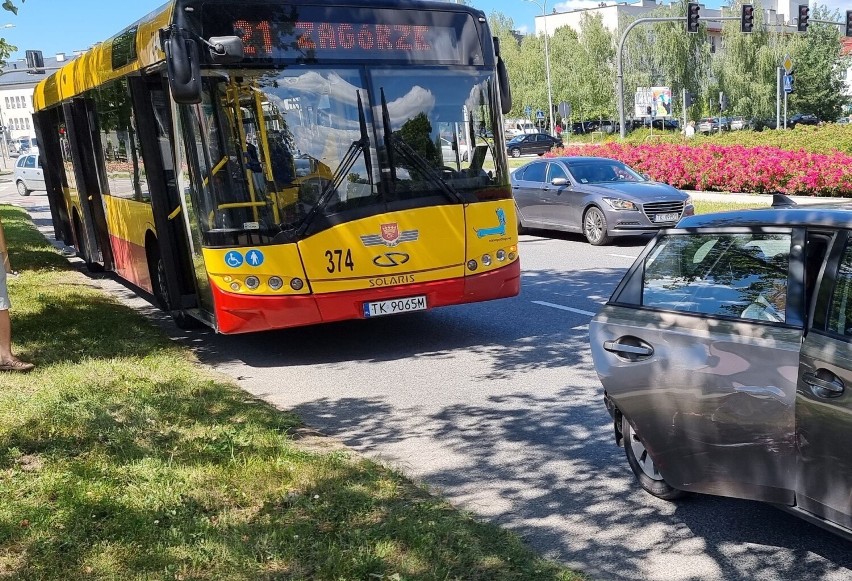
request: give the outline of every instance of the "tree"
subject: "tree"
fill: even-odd
[[[849,59],[841,55],[841,43],[839,29],[833,25],[810,23],[807,32],[791,53],[795,75],[795,92],[791,96],[792,107],[800,113],[812,113],[824,120],[834,120],[840,116],[847,99],[843,94],[844,78]],[[839,14],[823,5],[817,5],[813,12],[812,20],[841,20]]]
[[[17,47],[8,43],[5,39],[0,39],[0,64],[5,65],[6,61],[11,54],[17,50]],[[18,8],[13,0],[5,0],[0,6],[5,10],[17,15]],[[20,0],[22,4],[26,1],[24,0]]]
[[[777,68],[786,54],[791,53],[800,37],[766,29],[764,13],[759,3],[754,2],[755,21],[752,34],[742,34],[739,21],[724,22],[722,33],[722,50],[717,51],[713,60],[713,68],[718,86],[728,97],[733,113],[750,117],[765,118],[775,118],[777,79]],[[740,14],[741,2],[733,1],[728,6],[726,13]],[[718,94],[715,87],[710,99],[718,99]]]
[[[586,118],[602,117],[613,118],[615,111],[615,98],[614,94],[615,80],[614,64],[615,60],[615,43],[613,34],[603,24],[603,20],[600,14],[591,15],[586,12],[581,19],[579,40],[582,56],[576,64],[579,77],[577,88],[578,96],[582,105],[582,115]]]
[[[674,111],[681,115],[681,100],[676,97],[685,89],[696,95],[706,91],[708,73],[710,68],[710,50],[705,26],[701,26],[697,34],[686,34],[684,22],[663,22],[650,25],[639,25],[630,32],[625,42],[623,66],[625,73],[625,112],[632,111],[633,96],[637,87],[666,86],[671,88],[675,104]],[[674,2],[669,6],[662,6],[641,17],[680,17],[686,14],[686,2]],[[635,19],[627,17],[620,24],[621,31]]]

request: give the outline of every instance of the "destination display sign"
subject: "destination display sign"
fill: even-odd
[[[242,39],[247,59],[265,59],[368,60],[372,58],[422,63],[461,64],[482,64],[482,51],[476,26],[469,14],[462,13],[380,9],[367,10],[349,6],[331,8],[313,6],[291,7],[240,4],[232,7],[216,6],[216,11],[204,11],[202,28],[205,37],[237,35]]]

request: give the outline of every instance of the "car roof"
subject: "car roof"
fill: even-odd
[[[819,226],[841,228],[847,228],[852,226],[852,202],[838,202],[833,202],[795,205],[787,207],[773,207],[732,211],[709,214],[704,214],[683,218],[678,224],[678,229],[737,227],[772,226]]]

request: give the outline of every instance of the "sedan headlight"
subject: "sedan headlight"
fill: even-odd
[[[602,198],[609,206],[615,210],[638,210],[637,206],[632,202],[627,200],[616,198]]]
[[[689,195],[687,195],[687,197],[685,201],[684,202],[684,207],[694,205],[692,197]]]

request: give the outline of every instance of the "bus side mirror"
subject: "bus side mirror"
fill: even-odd
[[[244,45],[241,38],[237,36],[224,36],[222,37],[211,37],[208,42],[211,58],[214,63],[221,64],[229,64],[238,63],[245,59],[245,54]]]
[[[501,107],[503,115],[508,115],[512,109],[512,96],[509,82],[508,73],[505,63],[500,55],[499,44],[499,39],[495,36],[493,39],[495,50],[495,55],[497,59],[497,72],[500,96],[501,98]]]
[[[201,78],[198,47],[196,43],[187,37],[182,29],[172,28],[170,37],[164,42],[168,71],[169,83],[173,98],[178,104],[196,104],[201,102]]]

